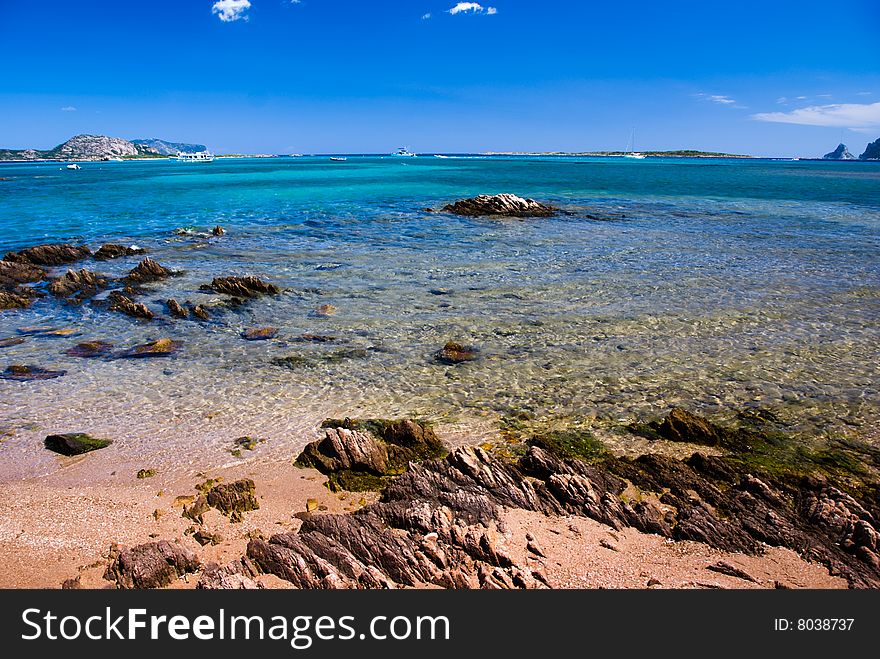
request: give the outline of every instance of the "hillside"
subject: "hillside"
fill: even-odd
[[[157,158],[175,154],[179,151],[195,152],[208,150],[204,145],[168,142],[156,139],[144,139],[131,141],[120,138],[97,135],[82,134],[76,136],[49,150],[24,149],[20,150],[0,149],[0,160],[15,161],[53,160],[76,161],[96,161],[119,158],[153,157]]]
[[[173,142],[163,140],[155,138],[137,139],[131,141],[135,146],[140,147],[146,150],[150,150],[160,155],[175,155],[179,152],[192,153],[204,152],[208,150],[205,145]]]
[[[855,156],[852,155],[845,144],[841,143],[835,150],[824,155],[822,159],[829,160],[855,160]]]
[[[880,139],[875,140],[875,141],[868,144],[865,150],[859,157],[860,160],[875,159],[880,159]]]

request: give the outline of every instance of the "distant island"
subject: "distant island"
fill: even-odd
[[[83,134],[75,136],[50,150],[25,149],[21,150],[0,149],[0,161],[31,161],[48,160],[71,161],[97,161],[113,159],[133,159],[166,158],[179,152],[195,153],[207,151],[207,147],[200,144],[177,143],[156,139],[139,139],[130,141],[121,138]]]
[[[743,159],[754,158],[748,155],[701,151],[697,150],[673,150],[671,151],[641,151],[642,156],[657,158],[734,158]],[[622,157],[629,154],[623,151],[572,152],[560,152],[488,152],[483,155],[498,156],[559,156],[582,157]]]
[[[827,153],[823,156],[823,160],[854,160],[857,158],[849,152],[848,148],[845,144],[841,143],[834,151]]]

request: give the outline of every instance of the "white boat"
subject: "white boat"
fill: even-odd
[[[644,154],[634,151],[634,129],[632,130],[630,141],[627,150],[624,154],[623,158],[636,159],[645,159],[646,156]]]
[[[339,162],[343,162],[347,160],[347,158],[343,157],[330,157],[331,162],[332,161]]]
[[[416,157],[416,153],[410,152],[406,147],[400,147],[397,151],[391,154],[392,156],[399,157]]]
[[[450,159],[450,156],[435,154],[434,156],[435,158],[446,159]]]
[[[77,164],[75,163],[71,163],[73,164],[68,164],[65,169],[72,170],[78,170],[82,168]]]
[[[214,155],[207,151],[192,153],[177,152],[177,162],[189,162],[193,163],[208,162],[212,162],[214,159]]]

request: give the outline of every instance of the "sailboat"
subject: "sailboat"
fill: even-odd
[[[631,134],[631,138],[629,143],[628,148],[623,157],[631,159],[645,159],[646,156],[644,154],[634,151],[634,128]]]

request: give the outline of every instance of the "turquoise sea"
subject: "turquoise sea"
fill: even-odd
[[[402,159],[352,156],[341,164],[324,157],[218,160],[208,164],[156,162],[86,163],[76,172],[55,164],[0,164],[0,251],[48,242],[121,243],[142,245],[163,265],[184,272],[140,298],[164,319],[143,323],[89,304],[72,308],[44,298],[27,310],[0,312],[0,338],[15,336],[25,326],[71,327],[78,335],[30,337],[22,344],[0,349],[0,371],[14,362],[68,370],[63,378],[32,383],[0,382],[0,478],[18,478],[56,470],[59,462],[39,446],[47,431],[86,431],[115,438],[119,461],[189,469],[232,461],[230,441],[245,434],[268,440],[244,460],[288,458],[309,440],[323,417],[416,415],[433,419],[449,442],[492,439],[504,417],[583,422],[600,429],[664,410],[674,404],[725,418],[746,407],[769,407],[799,431],[816,435],[845,434],[877,439],[880,395],[880,164],[793,161],[478,157]],[[460,218],[422,210],[476,193],[512,192],[562,206],[568,213],[550,219],[502,220]],[[180,355],[157,360],[80,360],[64,352],[78,341],[102,339],[122,348],[166,336],[184,342]],[[233,310],[198,286],[227,274],[254,274],[289,290]],[[480,347],[480,360],[455,366],[437,365],[431,355],[449,339]],[[162,302],[170,297],[212,307],[210,322],[167,320]],[[77,264],[116,277],[128,272],[137,258]],[[244,328],[278,326],[278,338],[260,343],[241,339]],[[297,342],[304,332],[335,337],[334,343]],[[337,308],[335,315],[320,318],[313,310],[327,303]],[[207,234],[218,223],[228,232],[218,239]],[[274,361],[292,355],[286,367]]]

